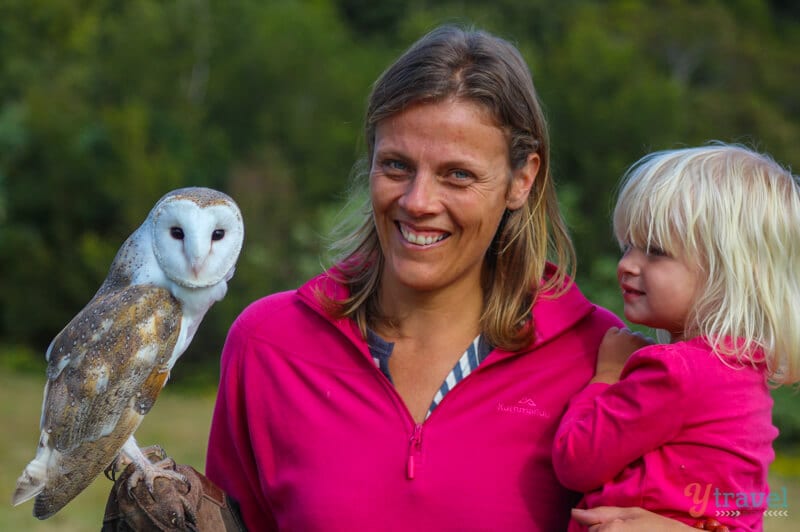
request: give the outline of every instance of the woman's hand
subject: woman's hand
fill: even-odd
[[[615,507],[605,506],[587,510],[579,509],[572,509],[572,517],[582,524],[589,527],[589,532],[678,532],[696,529],[675,520],[664,517],[638,507]]]
[[[623,368],[631,354],[642,347],[652,344],[653,340],[638,332],[633,332],[626,328],[620,329],[612,326],[606,333],[600,345],[597,360],[596,374],[591,382],[601,382],[611,384],[618,382]]]

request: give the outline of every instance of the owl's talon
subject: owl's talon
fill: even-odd
[[[115,483],[117,475],[122,473],[132,462],[124,453],[119,453],[114,459],[106,468],[104,472],[105,477]]]
[[[172,469],[174,462],[172,459],[165,459],[144,468],[137,468],[128,479],[127,488],[129,493],[143,480],[149,493],[153,494],[155,479],[160,477],[177,481],[188,485],[188,481],[184,475]]]
[[[154,444],[141,448],[142,453],[147,457],[150,462],[157,465],[161,462],[168,459],[166,452],[162,446],[158,444]]]

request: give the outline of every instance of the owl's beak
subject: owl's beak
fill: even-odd
[[[185,257],[187,257],[192,274],[197,279],[202,271],[210,252],[210,245],[200,241],[199,239],[187,239],[184,244]]]
[[[192,260],[190,266],[191,266],[191,270],[195,278],[198,278],[205,265],[205,257]]]

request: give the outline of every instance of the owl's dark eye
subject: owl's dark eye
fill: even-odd
[[[181,227],[173,227],[171,228],[170,229],[170,234],[172,238],[179,240],[183,240],[184,238],[184,233]]]
[[[225,231],[222,229],[217,229],[212,232],[212,241],[216,241],[221,240],[223,239],[225,235]]]

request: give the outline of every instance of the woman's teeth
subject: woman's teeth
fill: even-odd
[[[448,235],[444,234],[441,234],[437,236],[426,236],[418,235],[412,232],[401,225],[400,229],[404,239],[409,242],[413,244],[420,245],[430,245],[437,242],[442,240]]]

